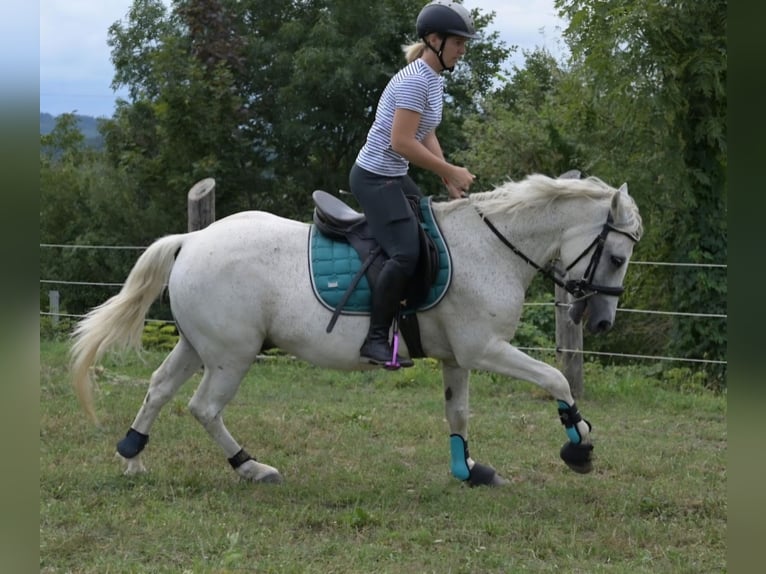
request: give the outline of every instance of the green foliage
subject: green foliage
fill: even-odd
[[[710,387],[709,381],[704,372],[686,367],[676,367],[666,369],[662,374],[662,380],[666,382],[670,388],[683,392],[695,392],[701,387]],[[722,390],[719,386],[717,390]]]
[[[561,132],[557,96],[564,72],[552,57],[542,49],[527,55],[525,69],[515,69],[511,81],[482,100],[482,112],[471,116],[465,120],[465,131],[476,135],[466,148],[456,153],[456,157],[477,173],[481,174],[480,188],[489,189],[510,179],[517,180],[530,173],[542,173],[556,175],[580,165],[573,144]]]
[[[482,112],[466,120],[466,130],[482,134],[457,156],[481,176],[483,188],[536,171],[554,175],[574,167],[617,186],[626,181],[641,210],[646,232],[634,253],[634,260],[710,264],[727,262],[726,217],[726,3],[607,2],[596,5],[588,0],[557,1],[556,6],[569,22],[564,34],[572,55],[565,68],[540,49],[527,55],[524,69],[515,69],[511,81],[485,98]],[[597,349],[606,344],[611,351],[721,360],[726,356],[726,320],[696,320],[684,315],[669,318],[620,316],[616,332],[605,341],[585,340]],[[620,304],[630,308],[677,312],[726,314],[726,272],[719,269],[633,266],[626,281],[627,291]],[[725,385],[725,368],[703,367],[709,378]]]
[[[309,219],[311,208],[310,191],[319,188],[335,191],[347,187],[347,175],[374,116],[376,102],[391,75],[404,64],[401,44],[413,39],[414,22],[421,3],[390,0],[365,4],[349,0],[324,0],[319,2],[206,0],[188,0],[174,3],[168,11],[160,0],[135,2],[126,20],[110,27],[109,41],[116,70],[114,87],[127,87],[133,102],[120,105],[106,140],[111,161],[130,171],[162,211],[180,216],[183,206],[172,193],[185,191],[194,181],[208,176],[217,180],[217,213],[224,215],[245,209],[261,209],[297,219]],[[477,95],[488,88],[508,52],[501,47],[495,33],[474,44],[467,64],[448,83],[449,100],[454,110],[474,110]],[[450,115],[453,134],[459,134],[461,120],[456,112]],[[484,28],[492,17],[477,13],[477,26]]]
[[[520,323],[512,341],[515,346],[522,347],[542,348],[551,349],[556,347],[555,338],[555,312],[549,296],[535,300],[526,300],[531,304],[524,307]]]
[[[71,318],[65,317],[59,317],[57,320],[50,316],[41,316],[39,328],[40,330],[40,339],[47,341],[67,341],[69,338],[75,323]]]
[[[84,142],[86,146],[97,149],[103,148],[103,138],[99,131],[99,125],[102,120],[90,116],[75,114],[74,116],[77,122],[77,127],[84,137]],[[56,118],[50,114],[42,112],[40,114],[40,134],[45,135],[51,133],[56,125]]]
[[[172,322],[147,322],[144,327],[142,335],[142,346],[146,349],[170,351],[174,348],[178,341],[179,335],[176,327]]]
[[[131,174],[110,165],[105,154],[87,147],[74,115],[64,114],[56,118],[56,127],[48,134],[41,135],[40,170],[40,243],[60,245],[142,246],[167,233],[166,214],[150,203],[141,201],[141,192],[136,190]],[[121,284],[140,253],[136,250],[115,249],[82,250],[56,247],[41,249],[40,258],[41,279],[62,281]],[[81,314],[115,293],[115,286],[61,285],[54,286],[61,292],[61,306],[73,314]],[[178,197],[176,201],[185,207],[185,197]],[[101,129],[109,131],[108,122],[102,122]],[[41,286],[41,302],[45,295]]]
[[[597,10],[588,0],[556,0],[556,5],[571,23],[563,33],[572,53],[572,71],[582,87],[580,101],[590,112],[591,122],[585,127],[591,143],[595,143],[594,173],[611,175],[611,170],[623,167],[620,176],[638,184],[630,187],[645,215],[645,251],[658,261],[722,264],[727,261],[727,211],[726,80],[727,74],[726,1],[669,3],[658,0],[638,4],[624,1],[600,3]],[[645,281],[656,290],[644,289],[644,294],[661,293],[659,308],[688,313],[726,313],[726,275],[703,268],[693,270],[670,268],[666,270],[651,270],[653,277]],[[699,358],[726,357],[726,322],[691,322],[682,318],[675,320],[667,349],[670,354]]]

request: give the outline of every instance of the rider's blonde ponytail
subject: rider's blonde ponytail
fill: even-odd
[[[426,47],[424,41],[420,40],[411,44],[401,46],[405,56],[407,63],[410,63],[422,56],[424,52]]]

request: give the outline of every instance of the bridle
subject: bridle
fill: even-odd
[[[636,235],[614,227],[611,212],[607,215],[607,219],[597,237],[562,272],[551,266],[542,267],[533,261],[507,239],[481,211],[478,207],[474,206],[481,218],[498,239],[524,261],[549,278],[557,285],[563,288],[577,300],[585,299],[597,294],[619,297],[625,290],[622,286],[616,287],[600,285],[593,283],[596,270],[601,259],[605,242],[609,232],[613,231],[626,236],[636,243],[639,239]],[[581,279],[564,281],[555,275],[564,276],[593,249],[591,258]]]

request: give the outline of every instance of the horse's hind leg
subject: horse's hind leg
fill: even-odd
[[[498,486],[508,483],[492,467],[475,462],[470,456],[468,450],[469,384],[469,371],[446,361],[442,365],[442,369],[445,397],[445,412],[450,431],[451,472],[455,477],[465,481],[472,486],[483,485]]]
[[[117,445],[117,452],[127,463],[125,474],[129,475],[145,471],[141,457],[141,453],[149,439],[149,432],[161,409],[176,393],[183,383],[189,379],[202,365],[201,359],[194,349],[182,335],[178,343],[156,371],[152,374],[149,387],[142,406],[138,412],[127,434]]]
[[[277,469],[268,465],[258,462],[244,450],[228,431],[223,422],[222,411],[236,393],[244,376],[249,368],[249,364],[245,367],[237,368],[218,366],[206,368],[200,385],[189,403],[189,409],[209,434],[224,451],[230,464],[242,478],[255,482],[278,483],[282,482],[282,477]]]

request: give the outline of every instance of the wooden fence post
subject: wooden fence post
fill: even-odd
[[[58,290],[49,290],[49,310],[52,324],[57,325],[59,321],[60,309],[60,294]]]
[[[209,225],[215,221],[215,180],[212,178],[206,178],[199,181],[189,190],[187,198],[188,218],[188,231],[195,231],[203,228]]]
[[[556,356],[562,372],[568,381],[573,395],[575,399],[581,398],[584,392],[583,375],[583,337],[581,324],[576,325],[568,318],[568,305],[556,305]],[[556,285],[555,290],[555,300],[564,303],[571,303],[572,297],[564,288]],[[570,351],[560,351],[565,348]]]

